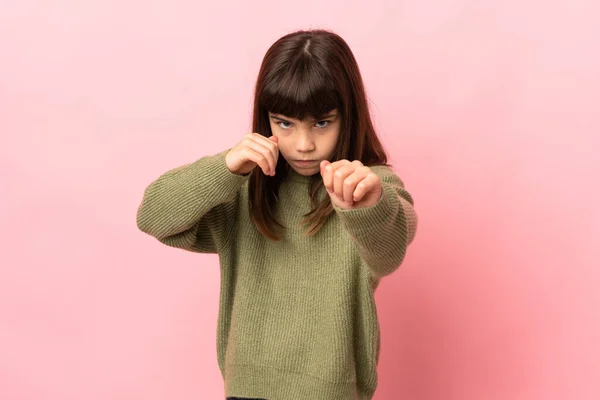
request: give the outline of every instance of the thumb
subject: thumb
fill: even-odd
[[[320,164],[320,169],[322,174],[324,168],[331,163],[327,160],[322,160]]]
[[[278,139],[277,137],[273,135],[274,136],[270,136],[269,139],[274,142],[277,143],[278,143]]]

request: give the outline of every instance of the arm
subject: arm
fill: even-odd
[[[355,242],[359,253],[371,270],[374,278],[378,279],[395,271],[401,264],[405,256],[408,246],[413,240],[416,233],[418,218],[413,206],[414,202],[409,192],[404,189],[404,184],[391,168],[384,166],[374,166],[370,169],[380,177],[382,188],[382,193],[377,203],[370,207],[351,209],[343,209],[332,203],[334,208],[344,227]]]
[[[248,175],[236,175],[226,167],[225,156],[228,150],[212,156],[203,157],[194,162],[166,172],[149,185],[145,190],[143,199],[137,211],[137,225],[140,230],[154,237],[166,245],[190,251],[206,253],[216,253],[228,244],[230,234],[235,223],[235,214],[239,199],[239,189],[242,183],[248,179]]]

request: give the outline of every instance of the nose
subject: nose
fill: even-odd
[[[307,152],[314,151],[314,141],[311,134],[309,132],[303,131],[304,132],[300,132],[298,139],[296,142],[296,150],[299,152]]]

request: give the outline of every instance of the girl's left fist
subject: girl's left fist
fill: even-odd
[[[382,187],[380,179],[369,167],[363,165],[360,161],[356,160],[351,162],[347,160],[341,160],[331,163],[325,160],[320,163],[321,174],[326,188],[333,203],[339,207],[344,209],[348,209],[368,207],[375,205],[382,195]]]

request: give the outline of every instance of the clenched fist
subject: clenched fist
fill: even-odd
[[[249,173],[258,165],[262,170],[265,175],[274,176],[279,155],[279,151],[277,141],[277,137],[273,136],[267,138],[257,133],[247,133],[241,141],[226,154],[226,164],[229,170],[233,173],[241,175],[245,175]]]
[[[369,167],[365,166],[359,161],[340,160],[330,163],[329,161],[323,160],[320,165],[325,188],[329,194],[332,202],[339,207],[345,209],[351,209],[367,207],[375,205],[382,195],[382,186],[380,178]]]

